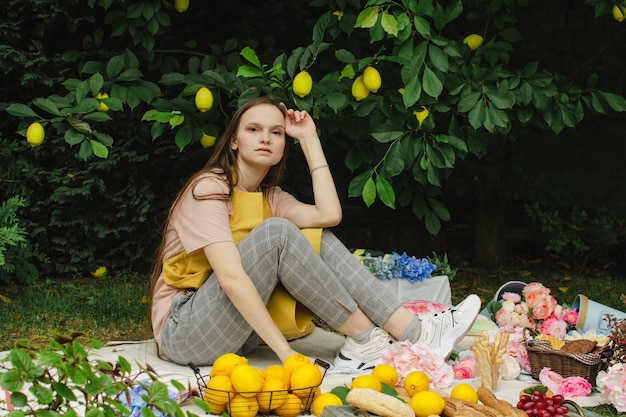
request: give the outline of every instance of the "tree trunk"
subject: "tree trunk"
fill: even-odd
[[[472,257],[472,262],[474,266],[489,267],[498,266],[504,261],[506,254],[506,232],[505,234],[506,218],[505,199],[497,192],[492,191],[481,198],[476,197],[474,201],[473,216]]]

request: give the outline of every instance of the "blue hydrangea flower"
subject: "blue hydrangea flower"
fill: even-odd
[[[127,399],[125,394],[120,395],[120,400],[126,407],[130,408],[131,412],[130,417],[140,417],[142,408],[143,408],[147,405],[146,401],[142,397],[142,395],[147,395],[148,393],[145,388],[151,384],[144,382],[129,390],[131,405],[127,404]],[[176,400],[176,393],[168,389],[168,395],[171,399]],[[154,409],[155,416],[160,417],[167,417],[167,414],[163,413],[157,413]]]
[[[381,256],[373,256],[366,252],[356,255],[360,260],[370,271],[374,275],[381,279],[391,279],[393,278],[406,279],[411,282],[417,282],[427,278],[432,278],[432,273],[437,267],[425,258],[419,259],[413,256],[408,256],[405,252],[401,255],[394,251],[390,254],[385,254]]]

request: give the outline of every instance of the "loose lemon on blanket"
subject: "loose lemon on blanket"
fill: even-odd
[[[292,392],[298,396],[298,397],[306,399],[310,396],[312,388],[316,387],[320,385],[323,377],[322,373],[319,367],[311,363],[306,363],[295,369],[291,374],[290,385]]]
[[[474,403],[478,403],[478,396],[477,392],[474,387],[466,383],[460,383],[451,390],[450,397]]]
[[[262,392],[257,395],[257,399],[259,406],[260,413],[265,413],[281,405],[286,400],[288,391],[287,390],[285,384],[282,379],[269,379],[264,382],[261,390]]]
[[[240,364],[235,367],[230,375],[230,379],[233,387],[237,393],[244,397],[255,397],[257,393],[261,391],[264,381],[262,376],[255,367],[247,364]]]
[[[382,388],[381,381],[377,378],[370,374],[357,375],[352,381],[350,387],[351,389],[360,388],[368,388],[380,392]]]
[[[274,412],[280,417],[294,417],[303,412],[304,408],[301,399],[293,393],[289,393],[285,396],[287,397],[284,403],[280,406],[274,409]]]
[[[313,401],[311,410],[313,414],[319,417],[322,413],[324,408],[327,406],[342,406],[343,404],[342,400],[336,395],[332,393],[328,392],[316,396]]]
[[[424,372],[418,371],[413,371],[406,376],[404,380],[403,385],[408,395],[412,397],[417,393],[423,391],[429,390],[430,386],[430,381],[428,376]]]
[[[218,375],[225,375],[230,376],[234,368],[238,365],[243,364],[247,364],[248,362],[247,358],[241,356],[234,353],[225,353],[216,359],[213,364],[209,375],[211,378]]]
[[[223,405],[228,402],[230,393],[233,389],[230,378],[225,375],[218,375],[211,378],[207,383],[203,398],[205,402],[218,405]]]
[[[398,381],[399,376],[397,371],[392,365],[388,364],[380,364],[375,366],[371,373],[371,375],[377,378],[382,382],[386,383],[391,386],[395,386]]]
[[[411,397],[411,400],[409,404],[415,413],[416,417],[427,417],[433,415],[440,415],[445,407],[445,402],[441,396],[432,391],[420,391]]]
[[[255,417],[259,410],[259,405],[257,401],[256,397],[247,397],[237,394],[232,398],[227,407],[230,417]]]

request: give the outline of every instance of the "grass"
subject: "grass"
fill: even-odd
[[[143,340],[151,337],[146,322],[148,287],[147,277],[129,274],[117,277],[106,277],[101,279],[87,278],[68,281],[49,279],[35,287],[10,289],[0,287],[0,294],[12,298],[12,302],[0,304],[0,351],[11,349],[18,340],[58,334],[67,334],[78,331],[103,342],[125,340]],[[461,266],[457,268],[457,275],[451,282],[453,303],[458,302],[470,293],[476,293],[487,303],[501,284],[511,280],[530,282],[537,281],[552,289],[553,293],[560,303],[571,303],[577,294],[584,294],[590,299],[620,310],[626,310],[620,295],[626,294],[626,277],[611,268],[577,270],[565,264],[548,259],[530,260],[518,258],[511,260],[504,268],[484,269]],[[599,406],[590,410],[607,417],[616,417],[617,413],[612,406]]]

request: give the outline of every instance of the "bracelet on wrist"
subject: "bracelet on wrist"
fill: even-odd
[[[329,165],[327,164],[323,164],[325,165],[322,165],[315,167],[310,170],[310,174],[311,174],[315,171],[319,169],[325,168],[329,168]]]

